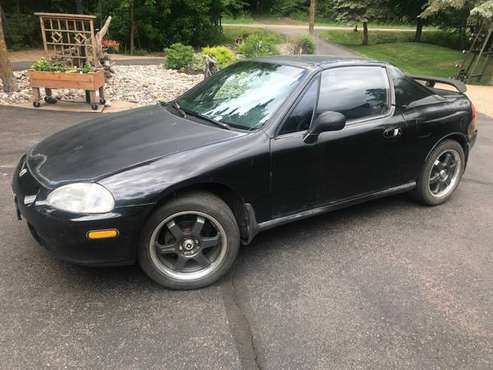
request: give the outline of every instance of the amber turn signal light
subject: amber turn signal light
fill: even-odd
[[[87,232],[87,238],[92,240],[97,239],[113,238],[117,237],[119,233],[117,229],[108,229],[104,230],[94,230]]]

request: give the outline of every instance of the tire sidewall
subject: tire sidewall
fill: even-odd
[[[448,200],[454,193],[460,183],[463,174],[465,169],[465,159],[466,161],[464,150],[458,142],[453,140],[446,140],[433,149],[428,158],[423,168],[417,183],[417,191],[418,199],[424,203],[431,206],[442,204]],[[454,150],[459,154],[461,162],[458,176],[458,180],[451,191],[446,196],[440,197],[434,196],[429,187],[429,179],[434,163],[446,149]]]
[[[174,199],[160,207],[152,214],[144,226],[138,251],[138,260],[141,267],[148,276],[158,283],[168,288],[175,289],[194,289],[204,287],[215,282],[229,270],[236,258],[240,247],[240,234],[236,220],[230,208],[219,198],[211,194],[205,193],[193,193]],[[156,266],[150,254],[150,243],[152,235],[156,227],[164,220],[175,213],[190,211],[201,212],[211,216],[222,226],[226,235],[226,252],[224,257],[220,264],[215,270],[203,277],[197,279],[184,281],[175,278],[166,274]]]

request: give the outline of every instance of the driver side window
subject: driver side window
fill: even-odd
[[[306,90],[302,98],[298,102],[285,121],[279,135],[308,130],[312,121],[318,94],[319,86],[319,77],[316,77],[310,84]]]
[[[378,66],[353,66],[351,67],[342,67],[330,69],[322,72],[322,78],[318,108],[318,113],[329,111],[333,111],[341,113],[345,116],[348,121],[364,119],[384,115],[390,110],[389,95],[389,86],[388,79],[385,68]]]

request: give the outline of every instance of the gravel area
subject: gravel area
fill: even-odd
[[[109,105],[113,101],[122,101],[144,105],[151,104],[158,100],[170,100],[181,94],[192,87],[204,78],[201,74],[192,75],[178,72],[174,70],[166,69],[159,65],[134,65],[130,66],[113,66],[115,73],[106,86],[105,91],[106,99]],[[1,91],[1,81],[0,84],[0,104],[22,104],[32,101],[32,95],[26,70],[25,71],[14,72],[18,82],[18,91],[8,94]],[[54,93],[63,100],[73,101],[84,100],[83,90],[58,89]]]

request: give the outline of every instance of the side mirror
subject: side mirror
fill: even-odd
[[[342,130],[345,126],[346,122],[346,118],[343,114],[336,112],[332,111],[328,111],[321,114],[317,117],[308,131],[305,135],[303,139],[305,143],[314,143],[320,134],[320,133],[330,131],[337,131]]]

